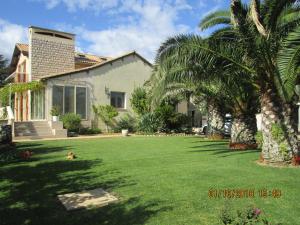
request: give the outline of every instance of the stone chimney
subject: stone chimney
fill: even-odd
[[[30,65],[29,72],[31,80],[37,80],[44,76],[47,76],[52,74],[65,72],[75,69],[75,61],[74,57],[75,51],[75,35],[68,33],[52,30],[36,27],[31,26],[29,29],[29,55]]]

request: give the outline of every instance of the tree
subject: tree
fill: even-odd
[[[169,84],[173,82],[182,82],[187,87],[191,82],[195,86],[197,95],[205,95],[208,108],[208,121],[210,134],[223,132],[224,118],[226,112],[232,113],[234,117],[231,141],[242,143],[251,143],[255,142],[255,134],[257,130],[255,114],[257,111],[257,104],[255,104],[258,99],[256,93],[255,87],[249,81],[249,73],[242,71],[238,68],[228,67],[230,68],[223,67],[224,59],[220,57],[211,59],[197,50],[197,49],[181,47],[187,45],[200,45],[212,48],[216,51],[220,51],[224,48],[219,42],[214,39],[203,40],[202,37],[181,35],[168,39],[161,47],[156,58],[156,67],[157,78],[153,82],[159,90],[167,90],[162,83]],[[151,93],[155,95],[160,96],[159,92],[151,90]],[[242,57],[240,52],[235,52],[237,58]],[[231,52],[231,49],[226,50]]]
[[[6,79],[8,75],[9,70],[8,72],[7,62],[7,58],[6,60],[3,55],[0,55],[0,87],[3,86],[5,78]]]
[[[212,58],[217,57],[222,57],[227,63],[223,65],[228,67],[233,65],[247,71],[251,74],[251,82],[260,90],[260,102],[262,117],[262,130],[263,138],[262,153],[265,160],[272,162],[290,162],[293,156],[299,155],[296,134],[296,125],[292,113],[294,109],[293,101],[295,84],[299,78],[300,52],[299,48],[300,30],[300,8],[299,3],[295,0],[271,0],[262,2],[258,0],[252,0],[249,6],[244,6],[240,0],[231,0],[230,13],[222,11],[214,13],[206,17],[200,25],[203,29],[222,24],[226,26],[214,34],[216,36],[227,32],[234,34],[233,39],[236,48],[243,50],[244,56],[239,60],[235,59],[224,51],[216,52],[211,49],[207,49],[199,45],[195,48],[200,49]]]
[[[113,119],[118,116],[118,112],[113,106],[109,105],[97,105],[99,106],[93,105],[93,110],[96,115],[97,116],[105,123],[106,127],[106,132],[110,132],[109,131],[108,127],[113,125]]]

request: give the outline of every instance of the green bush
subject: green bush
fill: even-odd
[[[106,127],[106,132],[109,132],[109,128],[107,127],[112,127],[114,124],[114,118],[118,116],[118,111],[113,106],[109,105],[97,105],[99,106],[93,105],[93,110],[95,114],[96,115],[105,123]]]
[[[135,88],[132,94],[130,101],[133,110],[137,115],[141,116],[144,114],[149,112],[150,110],[150,105],[146,90],[145,89],[141,87],[136,87],[138,88]]]
[[[174,107],[170,105],[163,105],[159,107],[155,110],[155,112],[161,122],[161,130],[167,132],[174,130],[173,131],[181,132],[182,128],[187,126],[189,120],[187,115],[180,113],[178,113],[176,112]]]
[[[53,106],[50,112],[51,116],[59,116],[60,114],[60,107],[56,105],[57,106]]]
[[[128,114],[125,115],[117,121],[116,127],[114,129],[115,132],[121,132],[122,129],[128,129],[130,133],[131,132],[135,132],[137,128],[137,119],[132,116]]]
[[[79,133],[79,134],[84,135],[95,134],[99,134],[101,133],[101,129],[97,128],[80,128]]]
[[[80,115],[79,115],[72,113],[67,113],[61,117],[61,120],[63,123],[64,128],[68,130],[68,132],[79,132],[79,131],[81,124],[81,119]]]
[[[221,213],[220,218],[222,224],[227,225],[234,225],[241,224],[250,225],[259,224],[264,225],[271,224],[269,220],[268,220],[263,214],[261,209],[250,206],[246,207],[247,208],[236,210],[236,212],[235,212],[228,207],[224,208]]]
[[[146,113],[148,114],[144,114],[141,118],[138,125],[138,130],[145,133],[154,133],[158,131],[158,130],[161,126],[161,122],[157,114],[155,113]]]

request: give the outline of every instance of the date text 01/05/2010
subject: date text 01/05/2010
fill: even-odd
[[[256,190],[254,189],[216,189],[212,188],[208,190],[208,197],[211,198],[254,198],[256,197],[265,198],[269,197],[274,198],[278,198],[282,197],[282,191],[279,189],[267,189],[265,188]]]

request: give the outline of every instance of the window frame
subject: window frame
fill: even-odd
[[[118,110],[125,110],[127,109],[127,105],[126,102],[127,104],[126,99],[126,92],[116,91],[111,91],[110,94],[110,105],[114,107]],[[124,104],[123,105],[125,106],[123,107],[119,108],[121,107],[116,107],[111,104],[112,98],[112,94],[115,93],[122,94],[124,97],[124,102],[123,100]]]
[[[69,85],[57,84],[53,84],[52,87],[52,96],[51,100],[52,106],[53,108],[53,88],[54,86],[58,86],[63,87],[63,99],[62,106],[63,104],[62,111],[63,116],[65,113],[65,87],[74,87],[74,113],[77,114],[76,105],[77,95],[76,97],[77,91],[77,87],[84,88],[85,88],[85,100],[86,98],[85,105],[85,109],[86,113],[85,118],[81,118],[81,120],[87,120],[88,116],[88,97],[87,99],[88,91],[88,87],[83,85]]]

